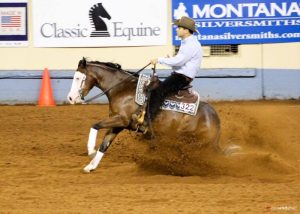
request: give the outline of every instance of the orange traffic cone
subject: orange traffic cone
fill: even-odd
[[[42,85],[41,85],[39,101],[38,106],[55,106],[55,102],[53,96],[51,82],[49,73],[48,68],[45,68],[43,74]]]

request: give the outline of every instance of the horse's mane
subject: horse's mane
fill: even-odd
[[[117,63],[107,62],[94,61],[90,61],[90,63],[102,65],[104,65],[108,67],[120,70],[122,69],[121,65]]]
[[[85,57],[83,57],[83,59],[79,61],[79,62],[78,66],[80,67],[81,66],[86,67],[87,63],[91,63],[99,65],[103,65],[107,67],[112,68],[114,70],[121,70],[126,72],[134,76],[138,77],[139,75],[134,72],[129,71],[125,70],[123,70],[121,65],[117,63],[108,62],[92,61],[87,61]]]

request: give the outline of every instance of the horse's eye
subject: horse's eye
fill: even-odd
[[[79,80],[78,76],[76,79],[77,80]]]

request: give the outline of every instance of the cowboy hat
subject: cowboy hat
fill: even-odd
[[[174,21],[173,24],[178,26],[179,27],[183,27],[192,31],[196,33],[199,33],[195,26],[195,21],[192,19],[188,17],[184,16],[182,17],[178,20]]]

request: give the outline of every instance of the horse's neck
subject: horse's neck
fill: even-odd
[[[118,77],[117,77],[112,85],[116,85],[118,86],[114,87],[114,92],[121,92],[130,91],[136,88],[137,82],[136,78],[132,76],[125,74],[123,74]]]
[[[130,94],[135,92],[135,89],[137,85],[137,79],[129,74],[126,73],[122,71],[118,71],[112,72],[108,71],[108,74],[111,74],[101,78],[102,80],[102,84],[98,87],[103,91],[109,91],[105,94],[108,96],[109,100],[113,100],[115,98],[119,97],[118,95],[126,93]]]

